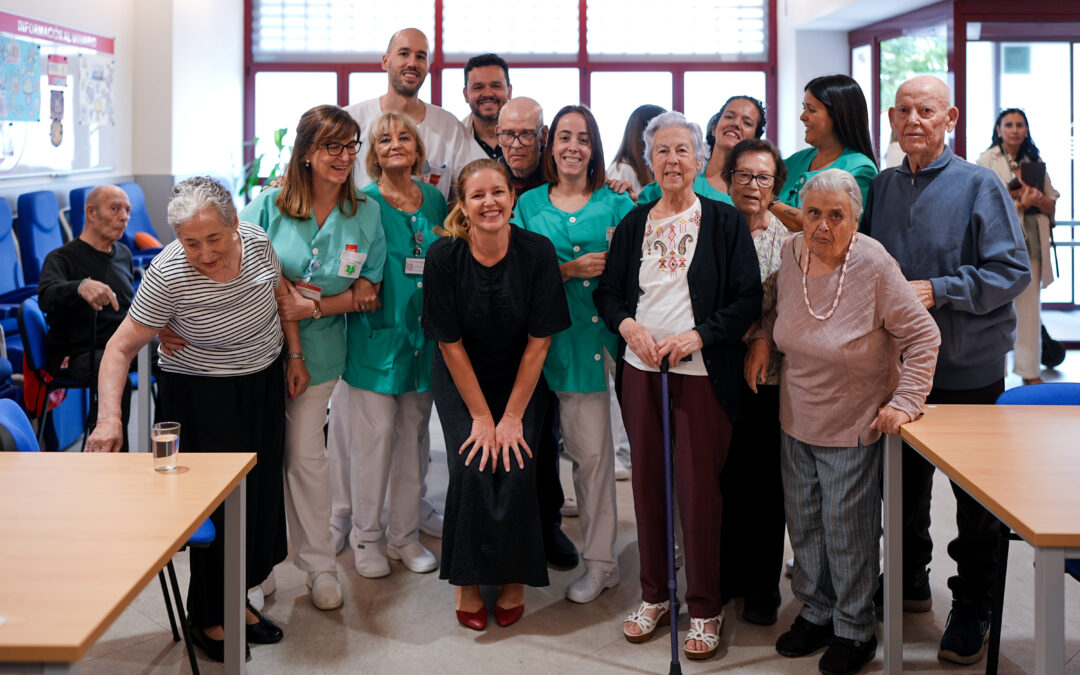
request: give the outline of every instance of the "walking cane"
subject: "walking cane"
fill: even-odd
[[[666,507],[666,526],[668,559],[669,619],[671,642],[671,660],[669,675],[681,675],[681,666],[679,660],[678,637],[678,624],[677,587],[673,514],[674,509],[673,502],[674,498],[670,399],[668,376],[669,364],[668,357],[664,356],[660,366],[662,398],[662,418]]]

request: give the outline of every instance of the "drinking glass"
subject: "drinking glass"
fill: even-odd
[[[177,458],[179,446],[180,428],[180,423],[174,422],[162,422],[152,425],[152,441],[155,471],[166,472],[174,471],[177,467]]]

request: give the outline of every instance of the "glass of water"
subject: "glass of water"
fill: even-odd
[[[177,467],[177,458],[179,446],[180,423],[174,422],[161,422],[153,425],[152,430],[152,441],[154,460],[155,471],[164,472],[174,471]]]

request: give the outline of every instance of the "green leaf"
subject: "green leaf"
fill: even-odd
[[[275,145],[280,153],[283,149],[284,145],[284,138],[287,133],[288,129],[286,128],[279,128],[274,131],[274,141]]]

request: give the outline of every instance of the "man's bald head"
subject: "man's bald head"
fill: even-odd
[[[949,107],[951,100],[951,91],[947,84],[939,78],[931,75],[919,75],[902,83],[897,90],[896,97],[897,103],[903,94],[908,93],[919,92],[924,96],[937,102],[943,109]]]
[[[131,205],[126,193],[120,188],[114,185],[102,185],[96,187],[88,193],[85,205],[85,225],[80,238],[96,247],[103,245],[105,251],[123,235],[130,217]]]
[[[948,133],[955,127],[959,113],[956,107],[950,105],[950,91],[945,82],[933,76],[921,75],[904,82],[897,90],[895,104],[889,111],[890,122],[901,148],[907,156],[910,169],[915,172],[927,167],[943,153]]]
[[[425,46],[425,51],[428,44],[427,36],[421,31],[415,28],[404,28],[394,33],[389,40],[386,52],[387,56],[395,49],[395,43],[401,39],[405,39],[410,41],[415,39],[422,40]]]
[[[517,97],[509,100],[500,111],[499,124],[502,125],[504,120],[518,122],[533,124],[537,130],[543,127],[543,113],[541,105],[534,99],[527,97]]]
[[[530,176],[539,165],[543,146],[547,130],[543,123],[543,112],[539,102],[527,97],[516,97],[511,99],[501,109],[496,133],[536,134],[534,142],[527,144],[523,143],[520,136],[507,142],[500,135],[499,143],[503,151],[504,160],[516,177],[523,178]]]
[[[409,98],[416,97],[428,73],[429,45],[427,38],[420,30],[413,28],[398,30],[391,38],[386,53],[381,59],[383,68],[388,74],[390,89],[402,97]]]

